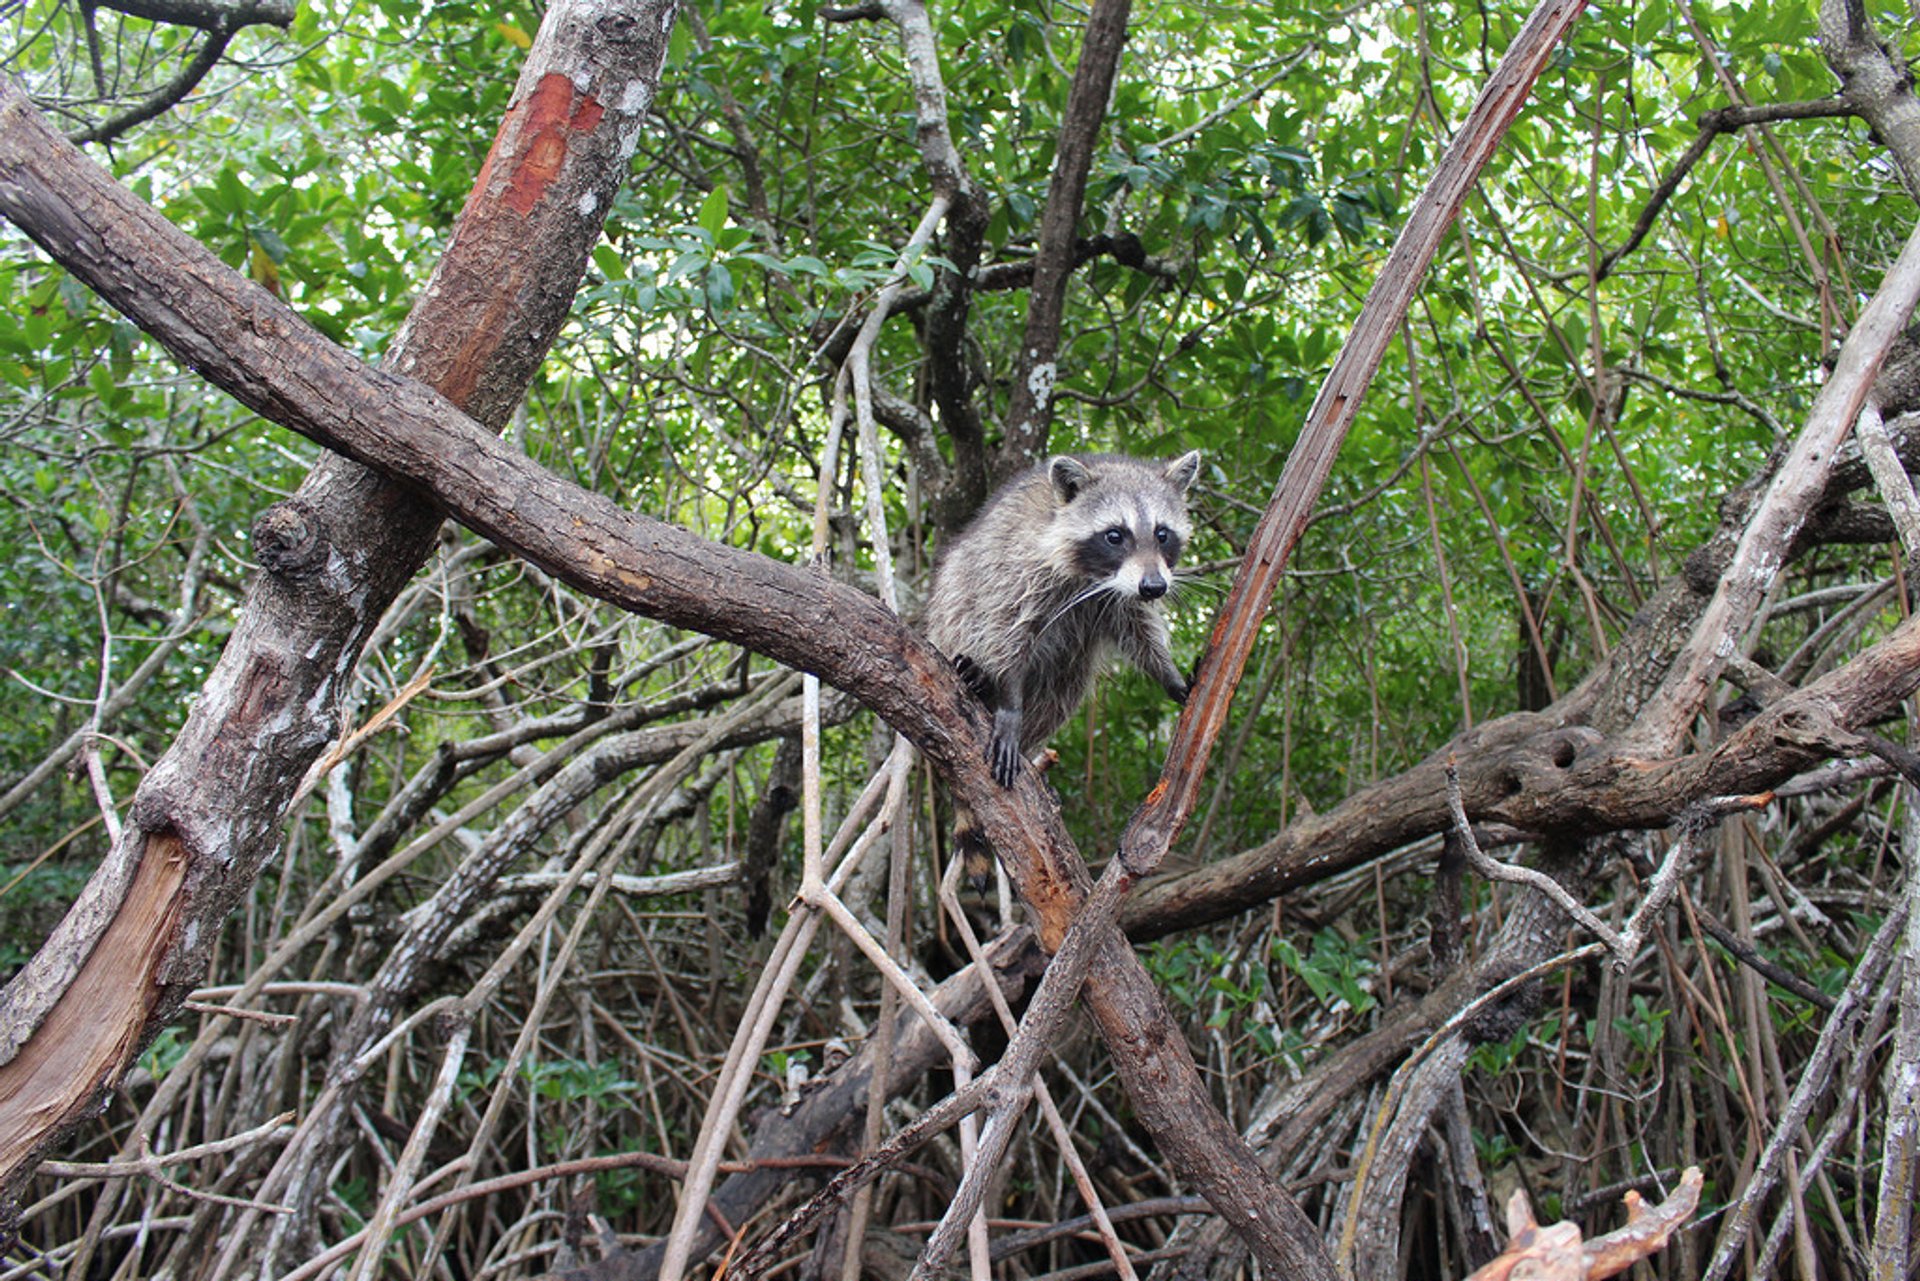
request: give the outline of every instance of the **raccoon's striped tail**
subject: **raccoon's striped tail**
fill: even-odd
[[[975,892],[984,895],[991,882],[994,864],[994,854],[976,817],[970,808],[956,802],[954,808],[954,849],[961,860],[963,874]]]

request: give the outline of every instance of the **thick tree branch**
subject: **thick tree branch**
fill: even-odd
[[[1920,226],[1916,228],[1841,348],[1832,375],[1820,390],[1802,428],[1737,545],[1732,562],[1694,626],[1692,639],[1667,669],[1659,689],[1636,715],[1632,735],[1641,749],[1663,754],[1679,741],[1786,560],[1795,537],[1825,490],[1835,455],[1865,405],[1885,356],[1902,332],[1920,294]]]
[[[1644,758],[1609,749],[1606,740],[1592,729],[1564,725],[1548,714],[1517,713],[1484,723],[1442,747],[1413,769],[1357,792],[1334,809],[1299,820],[1266,843],[1180,878],[1144,887],[1130,898],[1122,918],[1130,935],[1148,939],[1195,927],[1354,867],[1447,827],[1445,767],[1450,754],[1458,757],[1464,807],[1476,821],[1499,821],[1531,833],[1584,837],[1612,831],[1663,828],[1690,806],[1715,797],[1760,793],[1835,755],[1865,750],[1851,737],[1920,687],[1920,623],[1909,620],[1889,637],[1809,687],[1787,694],[1709,751],[1673,759]]]
[[[1842,86],[1842,96],[1853,110],[1867,120],[1897,166],[1908,193],[1920,201],[1920,101],[1913,92],[1910,68],[1898,50],[1880,39],[1862,0],[1822,0],[1819,17],[1821,51]]]
[[[1005,438],[995,471],[1002,479],[1038,462],[1047,451],[1065,292],[1071,278],[1075,236],[1095,144],[1107,111],[1130,17],[1130,0],[1096,0],[1089,15],[1080,56],[1064,110],[1041,225],[1024,334],[1017,361]]]

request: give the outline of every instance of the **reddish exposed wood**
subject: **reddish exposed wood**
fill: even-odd
[[[569,152],[566,130],[591,131],[604,116],[604,108],[592,96],[577,94],[571,80],[555,71],[543,75],[533,93],[510,110],[508,118],[476,181],[475,191],[484,191],[500,156],[499,143],[516,136],[522,145],[519,154],[508,157],[509,186],[501,204],[524,217],[532,212],[559,176]]]
[[[1500,1255],[1475,1271],[1467,1281],[1596,1281],[1615,1276],[1665,1247],[1674,1232],[1694,1214],[1703,1185],[1703,1175],[1698,1167],[1688,1167],[1675,1191],[1651,1211],[1636,1191],[1625,1194],[1627,1227],[1583,1243],[1579,1227],[1569,1221],[1543,1227],[1535,1221],[1523,1191],[1515,1190],[1508,1207],[1510,1242]]]
[[[163,974],[164,964],[175,944],[182,917],[182,891],[191,861],[178,838],[169,833],[150,836],[119,908],[98,943],[32,1038],[0,1070],[0,1155],[29,1151],[51,1126],[84,1107],[100,1087],[113,1081],[132,1057],[169,984]]]

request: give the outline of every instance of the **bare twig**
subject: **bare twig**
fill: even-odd
[[[81,1162],[49,1161],[42,1163],[41,1169],[51,1175],[64,1178],[126,1178],[153,1174],[168,1167],[213,1156],[224,1156],[274,1136],[285,1128],[285,1137],[292,1135],[290,1124],[296,1113],[284,1112],[257,1126],[237,1134],[163,1154],[148,1153],[138,1158],[101,1162]]]
[[[1639,247],[1689,173],[1720,135],[1770,121],[1830,118],[1854,114],[1854,109],[1839,97],[1824,100],[1727,107],[1708,112],[1699,119],[1700,132],[1681,158],[1671,166],[1646,201],[1625,241],[1601,257],[1594,280],[1605,280],[1623,258]]]
[[[844,933],[934,1030],[949,1050],[958,1086],[971,1080],[976,1063],[970,1047],[880,943],[869,934],[838,896],[838,884],[857,864],[868,843],[866,837],[830,880],[824,873],[820,840],[819,717],[820,683],[811,672],[804,677],[803,696],[808,710],[802,731],[804,844],[803,875],[798,901],[809,910],[791,917],[783,942],[793,935],[791,950],[769,959],[766,974],[779,976],[771,987],[759,991],[734,1045],[701,1128],[660,1268],[661,1281],[678,1281],[685,1270],[720,1155],[720,1146],[744,1101],[752,1061],[756,1059],[816,923],[823,917]],[[835,404],[821,466],[810,558],[823,571],[827,548],[829,503],[837,467],[837,447],[847,418],[845,392],[851,383],[868,500],[868,515],[883,603],[893,606],[896,598],[883,506],[882,469],[874,427],[868,357],[913,260],[925,250],[950,205],[948,197],[936,195],[900,254],[896,274],[878,293],[837,380]],[[898,737],[886,768],[887,802],[867,834],[875,837],[888,824],[898,822],[905,801],[913,748]],[[987,1264],[984,1218],[976,1227],[976,1281],[985,1281]],[[962,1154],[971,1155],[973,1127],[963,1121]],[[809,923],[802,942],[793,923],[804,916]]]
[[[71,135],[69,140],[78,145],[93,142],[110,141],[138,125],[159,116],[186,98],[215,67],[232,39],[232,33],[225,30],[210,31],[192,58],[175,78],[137,106],[114,118]]]

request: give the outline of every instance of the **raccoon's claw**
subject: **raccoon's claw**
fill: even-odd
[[[988,758],[995,779],[1004,788],[1014,787],[1024,761],[1024,755],[1020,746],[1018,717],[1010,718],[1006,712],[996,713],[994,731],[988,753]]]
[[[1016,745],[1010,748],[996,741],[990,750],[989,759],[995,779],[1004,788],[1013,788],[1018,778],[1022,762],[1020,753]]]

